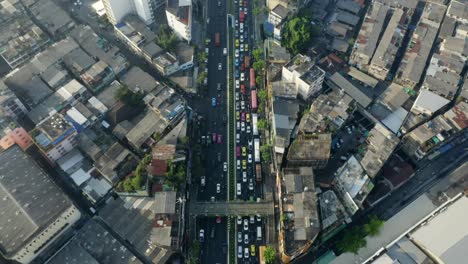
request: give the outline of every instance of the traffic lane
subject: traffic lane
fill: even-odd
[[[227,229],[226,218],[221,218],[221,223],[216,223],[216,218],[209,218],[203,217],[203,218],[197,218],[199,229],[203,228],[205,231],[205,239],[202,244],[201,259],[201,263],[227,263]],[[212,234],[214,235],[212,238]]]
[[[236,229],[237,233],[235,234],[236,238],[236,256],[239,263],[254,263],[258,262],[258,247],[265,244],[264,241],[264,225],[265,221],[263,217],[259,218],[261,219],[259,222],[257,216],[253,216],[253,224],[250,220],[250,216],[245,216],[241,218],[241,224],[238,224],[236,219]],[[262,237],[261,241],[257,239],[257,228],[259,227],[261,228]],[[242,258],[239,258],[238,255],[239,246],[243,247],[242,248]],[[255,256],[252,256],[251,245],[255,245]],[[245,230],[244,225],[244,220],[248,220],[248,230]],[[245,258],[245,248],[248,248],[249,254],[248,258]],[[247,235],[249,240],[245,243],[245,235]],[[240,243],[238,237],[240,232],[241,238]]]

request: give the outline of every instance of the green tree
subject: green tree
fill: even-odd
[[[197,240],[193,240],[189,246],[187,263],[192,264],[197,264],[198,262],[198,258],[201,250],[201,246],[199,241]]]
[[[252,51],[253,58],[257,61],[262,60],[263,58],[263,50],[259,48],[257,48]]]
[[[206,79],[208,74],[206,72],[202,72],[198,74],[197,79],[197,84],[201,85],[204,83],[205,77]]]
[[[263,72],[265,68],[265,61],[261,60],[259,60],[253,63],[253,67],[255,70],[259,75],[263,74]]]
[[[176,49],[177,45],[179,41],[177,37],[172,30],[168,25],[164,25],[160,27],[155,39],[156,44],[157,44],[167,51],[174,52]]]
[[[165,183],[177,190],[179,190],[181,186],[185,180],[186,174],[186,168],[185,164],[181,163],[174,163],[170,161],[169,162],[169,169],[167,173],[166,174]]]
[[[262,145],[260,148],[261,155],[264,162],[270,162],[272,157],[271,156],[271,146],[269,145]]]
[[[267,121],[264,119],[259,119],[257,123],[257,125],[258,129],[263,130],[268,129],[268,125],[269,126]]]
[[[136,107],[139,106],[143,105],[143,101],[142,100],[144,96],[144,94],[139,92],[134,92],[129,89],[127,85],[121,85],[117,90],[115,96],[115,98],[127,105]]]
[[[260,89],[262,90],[258,90],[257,95],[260,100],[265,101],[267,99],[268,95],[267,91],[264,89]]]
[[[257,87],[263,87],[263,76],[259,74],[260,75],[257,75],[255,80],[256,80]]]
[[[267,246],[264,252],[264,255],[265,261],[267,264],[271,264],[275,262],[276,257],[276,253],[274,248],[271,246]]]
[[[365,234],[364,233],[361,227],[355,227],[351,230],[347,230],[344,235],[342,239],[337,243],[337,248],[342,252],[350,252],[356,254],[358,253],[359,249],[365,246],[366,246]]]
[[[380,232],[381,227],[384,225],[384,222],[374,215],[373,215],[369,217],[369,222],[363,226],[364,233],[367,235],[374,236],[378,235]]]
[[[318,35],[320,31],[316,26],[311,25],[310,20],[307,16],[296,16],[289,20],[284,26],[282,31],[281,40],[282,46],[287,47],[288,51],[294,54],[299,53],[303,51],[308,47],[311,42],[312,38]]]
[[[180,144],[185,145],[183,146],[188,146],[189,141],[189,137],[187,136],[183,136],[185,137],[181,137],[179,140]]]
[[[197,60],[199,64],[204,63],[207,58],[207,53],[203,51],[202,51],[198,53],[198,55]]]

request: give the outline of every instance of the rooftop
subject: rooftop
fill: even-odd
[[[43,149],[47,148],[51,145],[56,145],[67,136],[75,132],[75,128],[71,124],[70,122],[66,120],[62,114],[57,113],[44,120],[42,123],[41,123],[36,126],[36,130],[37,132],[33,134],[35,140]]]
[[[445,113],[444,112],[444,116],[451,124],[454,127],[458,130],[462,130],[468,127],[468,104],[464,101],[460,102]]]
[[[410,96],[403,88],[403,87],[397,84],[392,82],[388,88],[379,96],[379,101],[389,109],[389,110],[394,111],[403,106],[404,103],[408,100]]]
[[[302,136],[295,139],[292,143],[289,149],[287,158],[289,163],[293,163],[296,161],[307,161],[324,160],[328,160],[330,156],[331,144],[331,134],[317,134],[319,135]]]
[[[156,87],[159,83],[150,75],[146,72],[144,71],[140,68],[135,66],[135,67],[130,68],[130,70],[124,75],[119,80],[123,83],[121,84],[126,84],[130,90],[135,91],[139,91],[144,93],[148,93],[155,89]]]
[[[52,1],[48,0],[37,0],[36,3],[29,7],[31,12],[40,23],[53,35],[57,37],[64,33],[73,28],[75,24],[68,14],[60,7]]]
[[[377,85],[379,81],[376,79],[363,72],[362,72],[357,69],[353,67],[349,67],[349,71],[347,71],[347,74],[351,77],[359,81],[365,85],[371,87],[371,88],[375,88]]]
[[[0,194],[3,198],[0,202],[2,213],[0,217],[0,229],[3,230],[0,234],[0,249],[3,254],[13,254],[29,242],[32,237],[46,228],[50,224],[57,219],[59,215],[72,206],[71,202],[62,191],[58,188],[44,171],[36,164],[34,160],[30,157],[17,146],[14,146],[0,154]]]
[[[106,107],[111,108],[117,103],[118,99],[116,99],[116,95],[117,91],[121,86],[121,84],[116,80],[115,80],[105,88],[97,95],[97,99],[103,103]]]
[[[96,63],[97,62],[82,49],[80,48],[76,48],[69,53],[64,56],[63,60],[66,66],[71,70],[78,74],[78,75],[82,73],[88,69]]]
[[[320,212],[321,217],[322,229],[325,230],[330,227],[342,224],[347,216],[346,212],[341,202],[333,190],[328,190],[322,193],[321,193],[319,197],[320,201]]]
[[[372,98],[368,96],[364,93],[357,87],[355,86],[339,73],[337,71],[336,73],[332,75],[329,79],[329,81],[333,83],[336,88],[338,88],[342,90],[351,96],[354,100],[365,108],[372,102]]]
[[[277,40],[270,38],[265,41],[265,46],[267,47],[268,53],[269,62],[274,63],[285,63],[291,60],[291,56],[287,50],[283,47],[280,44]]]
[[[283,19],[288,15],[289,10],[282,5],[280,4],[277,5],[270,11],[279,17]]]
[[[135,45],[141,48],[148,44],[154,40],[156,36],[156,34],[148,28],[146,24],[136,15],[131,14],[126,16],[125,16],[122,22],[115,25],[116,28],[124,35]]]
[[[298,54],[290,60],[284,67],[288,69],[291,72],[296,72],[300,75],[302,75],[309,71],[313,64],[310,57],[300,54]]]
[[[172,191],[168,192],[158,192],[154,194],[155,203],[154,206],[154,213],[159,214],[175,214],[176,212],[176,199],[177,193]]]
[[[126,137],[130,143],[134,146],[138,148],[150,137],[156,132],[162,133],[166,127],[166,123],[161,121],[162,120],[158,114],[151,110],[147,110],[146,112],[142,113],[142,117],[140,121],[130,130]]]
[[[337,19],[338,21],[352,26],[356,26],[358,23],[360,19],[358,16],[354,15],[344,11],[338,11]]]
[[[422,111],[432,114],[450,102],[446,99],[430,91],[425,89],[421,89],[419,95],[415,101],[412,109],[413,113],[415,111],[419,112]]]
[[[351,13],[356,14],[360,12],[361,7],[356,1],[350,0],[339,0],[337,4],[337,7],[342,10],[347,11]]]
[[[297,96],[297,91],[296,86],[292,83],[288,83],[281,81],[278,81],[274,82],[270,82],[270,84],[272,88],[273,96],[295,99]]]

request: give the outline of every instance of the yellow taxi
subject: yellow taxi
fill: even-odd
[[[249,124],[250,120],[250,113],[247,113],[246,116],[246,122],[248,122]]]
[[[239,111],[236,111],[236,120],[239,121],[240,119],[240,115]]]
[[[247,169],[247,161],[246,160],[242,160],[242,169],[245,170]]]
[[[251,256],[253,256],[253,258],[256,254],[256,250],[255,245],[251,245]]]
[[[245,158],[246,154],[246,147],[242,147],[242,156],[244,156]]]

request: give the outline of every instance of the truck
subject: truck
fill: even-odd
[[[255,90],[251,90],[251,107],[252,111],[255,111],[257,108],[257,91]]]
[[[448,151],[454,147],[454,144],[453,143],[449,143],[439,148],[440,155],[441,154],[442,154]]]
[[[257,182],[261,182],[262,180],[262,173],[261,164],[256,164],[255,169],[256,167],[256,180]]]
[[[255,75],[255,70],[252,68],[250,68],[250,89],[255,89],[256,84]]]
[[[239,20],[242,24],[244,22],[245,16],[245,15],[243,10],[241,10],[239,14]]]
[[[253,134],[254,136],[258,136],[258,129],[257,125],[258,119],[258,115],[256,113],[252,113],[252,126]]]
[[[250,67],[250,55],[249,57],[248,55],[244,57],[245,70],[246,69]]]
[[[255,138],[254,141],[254,152],[255,162],[260,162],[260,142],[258,138]]]
[[[260,246],[259,247],[259,264],[266,264],[265,257],[264,258],[264,253],[266,249],[266,246],[262,246],[264,245]]]
[[[216,46],[220,46],[220,33],[216,33],[215,36],[215,44]]]

